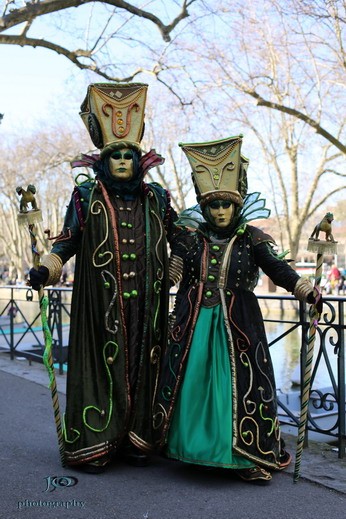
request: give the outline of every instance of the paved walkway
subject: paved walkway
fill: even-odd
[[[283,472],[274,473],[272,482],[266,486],[250,485],[235,478],[230,471],[199,471],[195,467],[153,456],[151,466],[144,468],[134,468],[121,463],[114,465],[105,474],[94,476],[71,470],[60,466],[50,393],[45,368],[36,362],[30,365],[27,360],[10,360],[8,354],[0,353],[0,385],[1,389],[0,410],[1,429],[0,444],[0,460],[2,471],[0,490],[0,518],[13,519],[24,517],[28,519],[80,519],[278,519],[323,519],[333,517],[344,517],[346,508],[346,459],[340,460],[333,445],[310,441],[303,454],[300,481],[293,483],[293,465]],[[65,375],[56,375],[62,410],[65,405]],[[296,438],[292,436],[285,436],[288,447],[294,454]]]

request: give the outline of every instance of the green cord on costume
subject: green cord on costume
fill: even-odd
[[[284,259],[284,257],[291,251],[288,249],[280,253],[277,254],[279,255],[277,255],[279,259]]]
[[[107,422],[103,428],[96,428],[87,423],[86,415],[89,410],[92,409],[99,413],[102,418],[104,411],[93,405],[90,405],[84,408],[83,413],[83,422],[85,426],[94,432],[102,432],[107,429],[111,419],[113,408],[113,382],[111,373],[108,364],[106,354],[106,350],[109,345],[113,345],[115,349],[114,353],[112,357],[112,361],[114,361],[118,354],[119,349],[118,344],[113,341],[108,341],[105,345],[103,349],[103,357],[109,383],[109,410]]]
[[[271,422],[271,429],[267,435],[268,436],[270,436],[273,432],[275,428],[275,420],[269,417],[265,417],[263,413],[264,405],[265,404],[260,404],[259,408],[260,412],[260,414],[261,418],[265,421],[267,421]]]
[[[51,387],[54,381],[54,367],[51,361],[52,343],[52,337],[50,329],[48,325],[47,312],[48,305],[49,301],[47,296],[42,296],[40,304],[40,309],[42,324],[42,328],[44,336],[45,342],[45,349],[43,355],[43,362],[48,372],[49,378],[49,387]]]
[[[85,173],[81,173],[77,175],[74,180],[76,185],[79,186],[83,185],[84,183],[91,182],[95,183],[95,178]],[[80,176],[85,178],[85,180],[81,181],[79,181]]]
[[[65,420],[65,413],[63,416],[63,433],[65,442],[71,444],[78,440],[81,434],[77,429],[71,428],[69,430],[75,433],[76,433],[76,437],[72,440],[69,440],[67,437],[66,425]]]

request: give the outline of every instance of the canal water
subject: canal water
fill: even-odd
[[[301,331],[297,329],[270,347],[270,352],[274,368],[277,388],[286,393],[290,391],[295,385],[299,384],[300,378],[300,357]],[[330,387],[332,383],[328,370],[325,358],[322,356],[320,360],[313,386],[316,389]],[[269,343],[284,332],[289,326],[284,323],[265,323],[267,337]],[[334,352],[334,347],[330,344],[326,346],[328,358],[332,372],[337,381],[337,356]],[[315,364],[319,348],[319,340],[317,337],[314,349],[314,359],[313,366]]]

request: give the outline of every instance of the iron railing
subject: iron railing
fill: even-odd
[[[345,308],[346,298],[342,296],[324,296],[323,312],[316,335],[315,349],[306,436],[307,439],[309,431],[325,435],[336,440],[340,459],[344,457],[346,444],[345,425]],[[40,312],[36,293],[26,287],[2,286],[0,290],[0,351],[9,353],[12,360],[17,356],[25,357],[32,361],[42,362],[44,347],[44,339],[41,329]],[[268,334],[269,345],[272,349],[276,345],[282,346],[284,342],[291,344],[299,342],[300,370],[302,374],[307,350],[309,326],[309,317],[306,305],[296,300],[292,295],[258,295],[266,327],[280,324],[280,331],[273,334]],[[46,292],[49,301],[48,312],[48,320],[53,340],[53,356],[56,362],[56,367],[62,375],[66,366],[72,288],[47,288]],[[279,417],[281,425],[289,427],[299,427],[300,395],[299,388],[294,391],[284,392],[279,387],[278,392]],[[322,367],[330,383],[325,387],[320,387],[316,382]],[[175,294],[171,294],[171,301],[173,304]],[[336,368],[332,368],[331,359]]]
[[[323,296],[323,312],[316,333],[316,339],[314,347],[314,360],[311,378],[311,386],[306,435],[306,445],[309,431],[336,438],[339,458],[344,458],[346,445],[345,424],[345,306],[346,299],[342,296]],[[307,305],[296,300],[293,296],[283,295],[257,295],[262,310],[267,329],[270,323],[282,323],[284,331],[269,340],[270,348],[288,338],[295,332],[299,332],[300,342],[299,346],[300,354],[300,381],[303,376],[308,343],[308,336],[310,325]],[[284,393],[278,390],[278,403],[280,424],[290,427],[298,427],[299,423],[301,386],[296,392]],[[323,368],[326,373],[326,377],[330,383],[324,387],[320,387],[317,382],[319,374]],[[336,370],[332,368],[331,359],[335,360]],[[276,312],[272,310],[276,308]]]

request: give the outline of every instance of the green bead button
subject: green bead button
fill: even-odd
[[[213,245],[212,248],[213,251],[219,251],[220,249],[221,248],[217,245]]]
[[[121,227],[127,227],[127,223],[125,222],[121,222]]]
[[[110,287],[110,283],[108,282],[104,282],[104,288],[108,289]]]
[[[136,255],[135,253],[131,253],[130,256],[130,258],[133,262],[135,260],[137,256]]]
[[[128,223],[127,226],[128,228],[132,228],[134,226],[130,223]]]
[[[129,299],[131,296],[131,294],[127,292],[124,292],[123,294],[123,298],[125,299]]]
[[[138,295],[138,291],[136,290],[132,290],[130,295],[131,295],[132,298],[136,298]]]
[[[212,291],[208,290],[205,294],[206,297],[209,298],[212,296]]]
[[[125,254],[122,254],[122,258],[125,262],[126,261],[129,259],[129,255],[127,253],[123,253]]]
[[[218,263],[217,259],[213,258],[211,261],[212,266],[213,265],[216,265]]]
[[[215,279],[216,279],[214,275],[208,275],[208,280],[211,281],[215,281]]]

